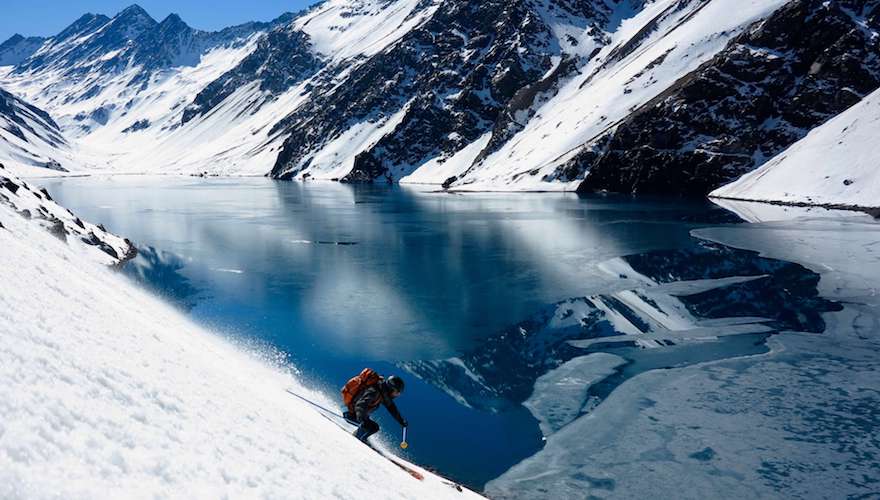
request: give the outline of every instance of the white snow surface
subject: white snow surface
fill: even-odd
[[[880,153],[875,140],[880,136],[880,89],[864,98],[861,102],[811,132],[805,137],[756,170],[746,174],[738,180],[714,191],[712,197],[783,203],[880,208]]]
[[[312,11],[294,22],[293,26],[309,35],[315,51],[320,55],[336,62],[354,57],[374,55],[396,41],[430,17],[440,2],[425,2],[418,0],[332,0],[320,4]]]
[[[173,308],[131,284],[124,277],[88,259],[6,205],[0,203],[0,339],[0,498],[354,498],[426,498],[473,498],[474,493],[457,491],[430,473],[422,482],[383,459],[284,390],[293,387],[327,405],[333,402],[304,388],[295,376],[280,368],[272,355],[243,349],[194,324]]]

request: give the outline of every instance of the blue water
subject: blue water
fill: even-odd
[[[266,344],[289,354],[289,360],[309,382],[331,394],[365,365],[386,374],[402,373],[409,384],[398,405],[411,424],[409,458],[477,488],[540,449],[542,442],[536,420],[519,404],[522,395],[513,394],[508,405],[482,404],[478,399],[466,405],[450,396],[439,379],[426,382],[401,369],[414,361],[476,356],[503,331],[560,300],[621,289],[623,279],[601,271],[597,265],[616,257],[671,251],[685,268],[700,243],[688,234],[693,228],[737,223],[738,218],[706,202],[546,194],[446,194],[399,187],[274,182],[266,179],[207,179],[131,177],[90,178],[43,181],[53,197],[85,218],[135,241],[142,255],[126,269],[129,274],[189,312],[196,319],[233,338]],[[746,353],[761,349],[759,337],[726,341],[700,354],[692,347],[677,354],[677,361],[723,357],[726,347]],[[400,429],[386,414],[378,415],[387,440],[396,441]],[[653,369],[669,363],[652,357],[641,363]],[[603,386],[606,395],[615,385],[610,382]]]

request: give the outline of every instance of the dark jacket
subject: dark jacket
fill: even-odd
[[[390,394],[390,390],[383,381],[378,384],[368,387],[360,394],[358,395],[354,404],[355,416],[359,424],[369,419],[371,414],[377,409],[380,404],[384,405],[389,412],[400,425],[405,427],[407,424],[405,419],[400,415],[399,411]]]

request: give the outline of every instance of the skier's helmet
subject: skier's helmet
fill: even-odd
[[[404,389],[405,385],[403,379],[395,375],[393,375],[387,378],[386,382],[389,388],[393,391],[397,393],[402,393]]]

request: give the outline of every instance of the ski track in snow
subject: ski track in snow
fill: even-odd
[[[196,325],[172,308],[105,267],[84,258],[77,247],[70,247],[0,203],[0,377],[0,498],[364,498],[364,491],[374,498],[467,498],[475,495],[459,492],[430,475],[421,483],[385,460],[284,391],[290,386],[333,408],[334,402],[301,386],[296,377],[282,370],[274,353],[245,351]]]

